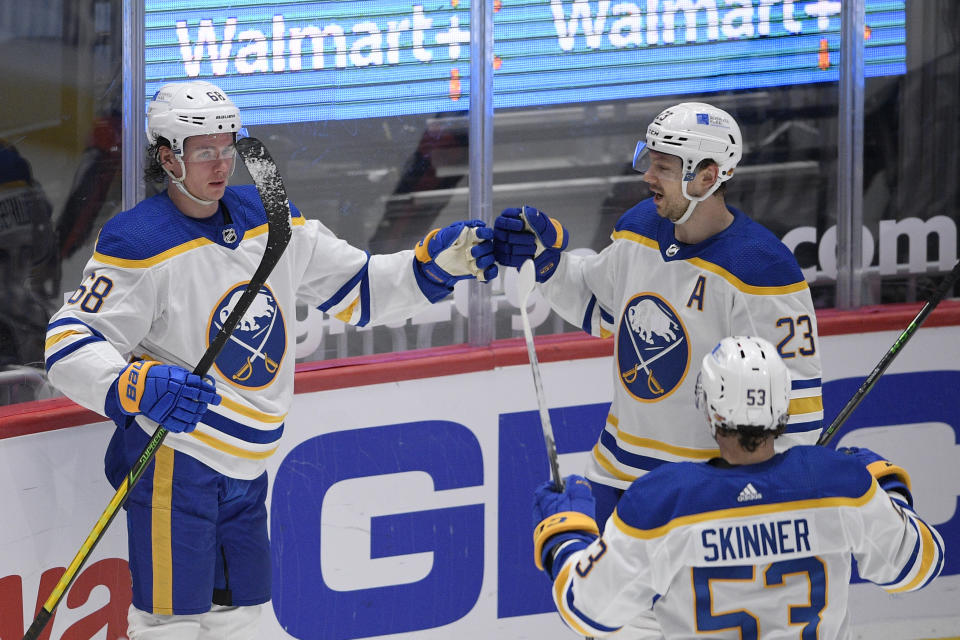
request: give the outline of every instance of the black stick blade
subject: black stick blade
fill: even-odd
[[[285,246],[289,242],[291,235],[290,219],[291,213],[288,198],[278,168],[262,142],[251,136],[237,141],[236,146],[255,184],[268,216],[268,241],[266,253],[271,253],[271,245],[278,244]]]

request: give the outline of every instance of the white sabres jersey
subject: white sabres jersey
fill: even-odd
[[[624,493],[601,538],[567,557],[554,582],[553,598],[564,621],[576,632],[591,637],[607,636],[652,609],[666,639],[791,640],[808,637],[823,640],[843,640],[851,637],[847,609],[852,556],[861,577],[878,584],[891,594],[921,589],[939,575],[944,561],[944,545],[939,533],[903,503],[892,501],[858,460],[824,447],[797,446],[760,464],[726,468],[705,463],[666,464],[639,479]]]
[[[180,213],[165,191],[110,219],[102,229],[79,288],[49,322],[46,343],[46,365],[50,381],[78,404],[104,415],[107,392],[130,358],[156,360],[193,370],[236,303],[263,256],[267,235],[267,215],[254,186],[228,187],[220,203],[229,212],[229,224],[192,219]],[[255,478],[265,470],[265,460],[277,449],[293,394],[295,357],[295,304],[298,299],[355,326],[405,319],[430,304],[418,285],[413,271],[413,250],[372,257],[335,236],[317,220],[307,220],[291,205],[292,237],[287,249],[210,369],[222,404],[211,406],[192,433],[169,433],[164,444],[194,457],[220,472],[241,479]],[[151,435],[156,423],[139,414],[135,421]]]
[[[540,289],[560,315],[593,335],[615,339],[612,406],[586,475],[592,480],[625,489],[631,481],[664,462],[704,461],[720,454],[694,404],[695,378],[703,357],[724,337],[735,335],[761,336],[774,344],[790,371],[792,382],[788,431],[778,440],[780,448],[817,442],[822,420],[821,373],[816,318],[808,286],[791,252],[768,230],[731,207],[735,219],[728,228],[695,246],[676,241],[673,223],[658,216],[652,200],[643,201],[624,214],[615,226],[611,244],[594,257],[563,254],[556,272]]]

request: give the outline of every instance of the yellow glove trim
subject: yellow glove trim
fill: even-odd
[[[599,536],[599,529],[594,519],[580,512],[574,511],[558,512],[541,521],[534,530],[534,561],[539,570],[544,570],[541,559],[543,547],[553,535],[570,531],[579,531]]]
[[[879,481],[882,477],[892,476],[896,477],[906,485],[908,489],[912,491],[911,480],[907,471],[901,467],[885,460],[878,460],[867,465],[867,470]]]
[[[551,223],[555,230],[555,241],[551,248],[556,249],[560,249],[563,243],[565,232],[563,227],[559,221],[553,218],[549,218],[550,223]]]
[[[429,232],[415,247],[415,255],[418,260],[423,263],[431,262],[433,258],[430,255],[428,249],[428,245],[431,239],[442,229],[436,228]]]
[[[147,360],[140,360],[132,363],[121,371],[118,381],[118,394],[121,406],[125,412],[132,414],[141,412],[139,405],[143,395],[147,372],[153,365],[161,364],[157,361]]]

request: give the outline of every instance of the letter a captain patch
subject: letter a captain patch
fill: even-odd
[[[693,308],[695,304],[698,311],[703,311],[703,307],[706,285],[705,277],[701,274],[697,279],[690,297],[687,302],[686,307]]]

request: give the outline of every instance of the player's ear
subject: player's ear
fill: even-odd
[[[703,167],[698,171],[697,178],[704,190],[708,189],[713,186],[719,177],[719,168],[717,164],[713,162],[705,162]]]
[[[175,155],[171,148],[167,146],[160,146],[157,151],[157,159],[161,166],[168,171],[178,175],[180,172],[180,168]]]

